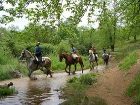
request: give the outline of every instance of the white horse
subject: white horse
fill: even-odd
[[[89,50],[89,60],[90,66],[90,70],[93,70],[95,65],[94,63],[95,61],[98,67],[98,55],[93,53],[93,51],[91,50]]]
[[[21,53],[20,59],[21,59],[25,58],[27,63],[27,67],[29,71],[29,72],[28,76],[31,77],[31,74],[35,71],[40,69],[41,70],[45,73],[44,74],[48,75],[49,73],[50,77],[52,77],[51,66],[51,59],[48,57],[42,57],[42,64],[38,64],[37,61],[36,57],[35,56],[31,54],[32,53],[27,50],[23,50]]]

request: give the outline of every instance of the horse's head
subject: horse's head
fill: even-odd
[[[25,58],[26,58],[25,50],[23,50],[20,55],[19,59],[22,60]]]
[[[20,57],[18,58],[21,60],[25,59],[26,58],[30,58],[34,56],[27,50],[23,50],[21,53]]]
[[[60,53],[59,56],[59,60],[61,63],[64,57],[64,54],[62,53]]]

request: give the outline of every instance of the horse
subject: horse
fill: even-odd
[[[73,73],[74,75],[77,68],[76,66],[78,62],[80,64],[82,71],[83,74],[83,69],[84,65],[81,57],[79,56],[75,58],[77,59],[73,59],[72,55],[70,54],[64,53],[60,53],[59,56],[59,61],[62,62],[63,58],[65,59],[65,63],[66,65],[65,69],[66,73],[68,73],[70,76],[71,66],[72,65],[74,65],[75,69],[75,71],[73,71]],[[69,67],[69,72],[67,71],[67,67]]]
[[[93,53],[91,52],[93,51],[89,51],[89,60],[90,66],[90,70],[94,69],[94,62],[96,62],[97,67],[98,65],[98,58],[97,54]]]
[[[102,58],[104,62],[104,63],[107,67],[108,64],[110,55],[107,53],[103,53]]]
[[[38,64],[36,56],[34,56],[31,52],[27,50],[23,50],[21,53],[21,57],[20,55],[19,59],[26,59],[27,65],[27,67],[29,71],[28,76],[31,77],[31,74],[35,71],[40,69],[40,70],[44,72],[44,74],[49,75],[51,76],[49,77],[52,77],[51,66],[51,59],[48,57],[42,57],[42,64]]]

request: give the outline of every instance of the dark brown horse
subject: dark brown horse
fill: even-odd
[[[108,65],[110,54],[104,53],[102,56],[103,60],[105,65]]]
[[[67,74],[68,72],[70,76],[71,66],[72,65],[74,65],[75,67],[75,71],[73,71],[73,73],[74,75],[77,68],[76,66],[77,64],[78,62],[80,64],[82,71],[83,74],[83,69],[84,65],[81,57],[79,56],[75,59],[73,59],[72,55],[70,55],[66,53],[60,53],[59,55],[59,59],[61,63],[64,57],[65,61],[65,65],[66,64],[65,70]],[[67,67],[69,67],[69,72],[67,71]]]

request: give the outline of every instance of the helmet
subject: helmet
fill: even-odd
[[[40,42],[37,42],[36,45],[40,45]]]

